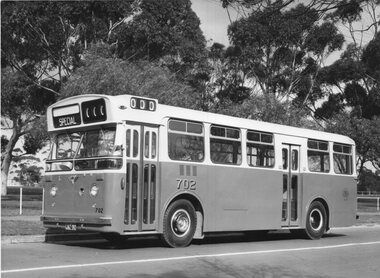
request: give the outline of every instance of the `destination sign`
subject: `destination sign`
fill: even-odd
[[[96,100],[87,101],[82,103],[81,105],[83,121],[85,124],[90,123],[104,121],[108,120],[107,119],[107,114],[105,100],[103,99],[94,99]]]
[[[53,114],[53,123],[55,128],[59,128],[72,126],[79,125],[81,124],[81,120],[80,115],[79,106],[80,105],[77,104],[73,105],[54,108],[52,112]]]

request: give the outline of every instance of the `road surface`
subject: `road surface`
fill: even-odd
[[[163,247],[159,240],[152,238],[129,239],[124,243],[117,246],[102,240],[65,243],[38,243],[16,244],[2,244],[1,277],[124,277],[151,278],[163,277],[167,278],[214,277],[350,277],[379,277],[380,269],[380,225],[370,227],[364,226],[335,229],[320,240],[313,241],[297,238],[285,231],[271,232],[266,236],[254,239],[249,239],[244,235],[239,233],[210,236],[202,240],[196,240],[190,247],[174,249]]]

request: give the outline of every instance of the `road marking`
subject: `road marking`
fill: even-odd
[[[237,252],[229,253],[209,254],[172,257],[134,260],[121,261],[107,262],[93,263],[83,264],[61,265],[45,267],[3,270],[1,272],[2,274],[35,271],[52,270],[74,268],[78,268],[98,266],[117,265],[123,264],[144,263],[160,262],[182,260],[216,257],[240,256],[245,255],[249,255],[268,254],[272,253],[293,252],[303,251],[318,250],[330,249],[350,247],[358,246],[373,245],[380,244],[380,241],[375,241],[373,242],[351,243],[336,245],[325,246],[311,247],[293,248],[289,249],[277,249],[267,250],[253,251]]]

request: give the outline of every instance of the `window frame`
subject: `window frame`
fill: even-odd
[[[167,132],[167,145],[168,147],[167,154],[170,160],[175,161],[180,161],[197,163],[201,163],[205,161],[205,154],[206,150],[205,143],[206,142],[205,135],[205,130],[204,123],[200,122],[183,119],[173,118],[168,119]],[[202,158],[194,160],[192,159],[184,159],[172,157],[171,150],[171,134],[174,134],[176,136],[184,136],[181,140],[191,136],[190,140],[199,139],[200,137],[202,145],[202,149],[192,149],[196,151],[198,150],[202,152],[196,153],[196,155],[202,154]],[[170,123],[175,121],[185,123],[185,130],[173,129],[170,125]],[[193,132],[191,129],[189,132],[189,128],[191,128],[191,125],[198,125],[202,128],[201,132]],[[188,155],[188,152],[184,152],[184,154]]]
[[[317,173],[331,173],[331,163],[330,158],[331,160],[330,151],[330,146],[328,141],[313,139],[308,139],[307,144],[307,161],[308,169],[310,172]],[[321,170],[317,170],[311,169],[310,159],[311,155],[310,154],[311,152],[315,154],[313,156],[319,155],[320,159],[319,165],[321,166],[323,161],[324,164],[326,160],[328,164],[328,169],[326,170],[322,170],[326,167],[320,167],[320,169]],[[315,147],[310,144],[315,143],[317,143]],[[325,156],[326,154],[327,156],[327,161],[325,157]],[[327,148],[324,147],[326,146]]]
[[[264,132],[256,130],[247,130],[246,137],[246,144],[247,154],[246,152],[247,158],[247,163],[249,167],[262,168],[274,168],[276,163],[276,151],[274,139],[274,134],[269,132]],[[267,146],[272,148],[264,148],[265,152],[269,151],[273,151],[273,156],[265,156],[263,157],[263,161],[267,161],[268,160],[273,162],[271,164],[267,166],[263,165],[253,165],[251,162],[253,157],[256,157],[256,160],[259,161],[259,154],[254,155],[252,152],[252,148],[262,146],[264,147]],[[258,140],[251,139],[249,138],[251,134],[257,134],[258,136]],[[271,142],[269,142],[265,140],[263,140],[263,136],[270,136],[271,138]],[[260,150],[262,150],[261,147]]]
[[[242,165],[242,132],[240,128],[226,126],[215,124],[210,124],[210,134],[209,138],[210,148],[210,161],[214,164],[230,165],[234,165],[238,166]],[[213,153],[222,153],[227,155],[232,154],[232,162],[224,162],[221,160],[213,160]],[[232,152],[224,151],[217,152],[213,150],[213,146],[217,146],[214,144],[218,144],[231,145],[232,147]],[[217,128],[224,129],[224,135],[213,135],[212,128]],[[228,136],[237,132],[238,132],[238,138],[230,136]],[[236,161],[235,163],[234,160],[235,153],[234,150],[236,147],[237,144]]]
[[[334,142],[333,143],[333,150],[332,152],[334,174],[347,175],[351,175],[354,173],[353,156],[353,151],[352,153],[353,147],[350,145]],[[348,167],[347,167],[349,171],[346,173],[342,172],[338,172],[336,171],[335,162],[336,161],[335,158],[337,155],[346,157],[346,160],[348,157],[348,162],[346,166],[350,166]],[[335,149],[337,148],[334,147],[339,147],[337,146],[341,147],[341,151]],[[345,151],[345,147],[350,149],[348,150],[350,151]]]

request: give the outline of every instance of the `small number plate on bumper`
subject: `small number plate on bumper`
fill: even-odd
[[[65,225],[65,230],[72,231],[76,231],[77,229],[77,225],[75,224],[69,224]]]

